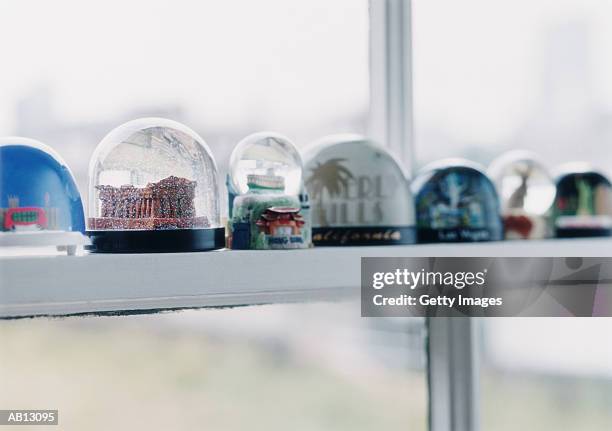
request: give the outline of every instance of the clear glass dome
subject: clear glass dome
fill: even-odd
[[[128,122],[114,129],[103,139],[94,152],[90,165],[89,211],[88,230],[156,230],[216,228],[220,226],[217,168],[208,146],[196,132],[177,122],[159,118],[146,118]]]
[[[302,179],[302,162],[300,154],[294,145],[288,138],[273,132],[259,132],[248,136],[238,143],[231,154],[229,171],[230,185],[236,195],[246,194],[249,190],[249,178],[253,179],[256,175],[260,183],[266,178],[275,186],[282,181],[282,192],[287,195],[298,195],[301,187]]]
[[[503,155],[492,162],[489,168],[488,172],[498,191],[501,201],[502,211],[521,209],[530,214],[543,215],[549,211],[555,198],[556,190],[552,177],[534,153],[523,151],[513,151]]]
[[[313,230],[313,242],[317,245],[380,245],[407,244],[415,242],[414,228],[415,224],[414,205],[409,183],[399,162],[385,149],[362,136],[349,134],[330,135],[316,142],[304,152],[305,183],[310,199],[310,212]]]
[[[0,246],[61,246],[72,247],[86,244],[86,239],[82,234],[85,230],[84,215],[82,201],[71,171],[63,160],[54,150],[42,143],[31,139],[15,137],[0,138]]]
[[[234,249],[283,249],[306,248],[310,246],[310,227],[303,211],[307,210],[300,199],[300,191],[302,187],[302,163],[300,154],[292,143],[284,136],[271,132],[261,132],[250,135],[239,142],[231,154],[228,178],[228,186],[230,209],[230,234],[228,238],[228,245]]]
[[[463,242],[501,240],[504,232],[497,193],[493,184],[479,165],[462,159],[446,159],[426,166],[413,182],[417,219],[417,231],[419,242]]]
[[[551,233],[549,217],[556,193],[556,188],[552,178],[548,171],[533,153],[525,151],[511,151],[494,160],[489,167],[488,173],[495,185],[501,202],[501,209],[504,220],[506,238],[513,239],[538,239],[549,237]]]

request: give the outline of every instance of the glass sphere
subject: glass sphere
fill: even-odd
[[[283,194],[298,196],[302,181],[302,162],[299,152],[289,139],[279,134],[271,132],[259,132],[248,136],[238,143],[231,154],[229,169],[230,185],[234,190],[236,194],[246,194],[249,190],[249,176],[252,180],[256,176],[261,181],[267,179],[275,185],[280,182]]]
[[[502,212],[517,210],[522,210],[529,214],[538,215],[544,215],[549,211],[555,198],[556,190],[552,177],[544,166],[533,153],[525,151],[511,151],[494,160],[489,167],[488,173],[495,185],[501,200]]]
[[[196,132],[178,122],[159,118],[145,118],[128,122],[114,129],[103,139],[94,152],[90,165],[89,211],[88,230],[155,230],[216,228],[220,226],[217,168],[208,146]]]
[[[31,139],[12,137],[0,138],[0,227],[2,232],[50,231],[85,232],[83,207],[80,195],[72,174],[64,161],[54,150],[42,143]]]
[[[609,236],[612,232],[612,186],[609,179],[589,165],[584,163],[571,163],[558,168],[559,173],[556,180],[557,193],[554,205],[554,215],[556,235],[562,237],[601,236]]]
[[[415,224],[414,206],[409,183],[399,163],[386,149],[359,135],[343,134],[328,136],[315,143],[305,151],[305,184],[310,198],[310,212],[313,229],[313,242],[317,245],[378,245],[407,244],[415,242],[414,228]]]
[[[505,227],[505,235],[507,239],[541,239],[551,236],[550,215],[556,192],[556,187],[548,171],[533,153],[526,151],[511,151],[499,157],[491,163],[488,172],[495,185],[501,201],[501,209]]]
[[[417,233],[419,242],[463,242],[499,240],[503,239],[503,226],[500,214],[499,200],[493,184],[479,165],[462,159],[447,159],[427,165],[413,182],[417,219]]]

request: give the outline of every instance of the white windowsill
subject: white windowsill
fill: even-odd
[[[376,247],[340,247],[285,251],[221,251],[202,253],[158,254],[91,254],[80,256],[44,256],[0,257],[0,317],[115,312],[134,312],[150,310],[201,307],[230,306],[271,303],[336,299],[359,295],[360,277],[360,256],[399,257],[430,256],[612,256],[612,238],[533,241],[515,241],[462,244],[442,244]]]

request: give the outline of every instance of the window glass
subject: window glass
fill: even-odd
[[[420,164],[442,157],[463,156],[486,164],[501,152],[515,148],[532,150],[540,154],[551,168],[566,161],[585,160],[612,174],[612,78],[612,27],[609,23],[612,12],[612,3],[605,0],[520,0],[507,2],[480,0],[425,0],[413,2],[414,72],[416,154]]]
[[[494,431],[524,429],[551,430],[612,430],[612,344],[609,337],[612,332],[612,320],[604,318],[500,318],[482,320],[484,341],[481,377],[481,399],[482,429]]]
[[[203,429],[240,430],[249,428],[275,430],[425,430],[427,418],[427,388],[425,368],[425,328],[423,319],[361,319],[358,302],[299,305],[269,305],[220,310],[203,310],[130,317],[98,317],[4,321],[0,327],[0,340],[3,350],[0,360],[0,403],[5,409],[29,407],[59,409],[59,420],[63,429],[122,430],[145,428],[152,430],[199,430]]]
[[[105,1],[92,4],[74,0],[58,0],[51,2],[25,0],[3,3],[0,7],[0,48],[2,52],[3,78],[0,82],[0,129],[5,134],[25,135],[45,142],[61,153],[74,172],[82,192],[86,190],[87,168],[93,149],[112,128],[128,120],[145,116],[162,116],[184,123],[199,133],[211,147],[223,177],[232,147],[246,135],[261,130],[275,130],[288,136],[301,147],[326,134],[342,132],[364,133],[368,106],[368,0],[311,1],[285,0],[200,0],[150,0],[146,2]]]

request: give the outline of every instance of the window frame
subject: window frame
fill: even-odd
[[[403,164],[409,178],[414,175],[415,169],[412,56],[412,0],[370,0],[370,105],[368,134],[395,154]],[[467,317],[428,317],[426,321],[427,333],[428,414],[430,431],[454,430],[459,431],[476,431],[480,428],[478,404],[479,373],[477,363],[477,338],[475,334],[475,321]]]
[[[358,293],[359,273],[356,267],[361,256],[418,256],[465,255],[462,245],[419,245],[417,250],[410,247],[384,247],[310,250],[303,253],[249,252],[213,253],[197,256],[131,256],[129,260],[136,263],[135,267],[125,269],[124,275],[142,268],[157,268],[163,272],[164,265],[195,269],[189,276],[195,278],[205,262],[212,268],[213,281],[207,283],[196,278],[175,297],[159,295],[159,299],[138,297],[138,289],[115,297],[87,298],[100,282],[89,279],[102,262],[119,264],[127,260],[121,255],[82,258],[78,256],[10,258],[0,257],[0,273],[10,281],[0,297],[0,318],[53,314],[53,307],[58,314],[69,313],[76,302],[69,299],[44,311],[40,297],[54,298],[60,292],[62,280],[75,284],[86,284],[94,288],[79,294],[83,303],[75,308],[83,313],[98,313],[96,307],[90,310],[82,307],[103,305],[108,313],[142,310],[177,308],[185,308],[185,296],[191,295],[188,304],[195,308],[266,303],[304,302],[326,299],[341,299]],[[368,135],[389,149],[404,164],[408,178],[414,174],[415,158],[413,109],[411,0],[369,0],[370,18],[370,102]],[[479,404],[478,319],[463,317],[428,317],[426,337],[429,429],[433,431],[452,430],[478,430],[480,426]],[[523,255],[528,250],[531,255],[562,255],[568,251],[568,244],[557,240],[555,244],[535,243],[527,244],[483,244],[470,249],[471,255]],[[268,270],[270,262],[294,268],[304,274],[306,283],[294,274],[291,280],[279,279],[270,280]],[[247,278],[238,277],[235,270],[228,278],[219,268],[230,268],[239,261],[243,268],[258,269]],[[571,244],[571,252],[598,255],[598,249],[586,241]],[[47,265],[47,276],[57,270],[57,276],[42,281],[38,274]],[[231,285],[235,291],[206,290],[215,281],[222,290]],[[143,283],[143,279],[132,274],[134,284]],[[6,304],[15,299],[8,315]],[[267,291],[256,287],[266,282]],[[31,270],[33,264],[39,268],[33,275]],[[310,268],[317,266],[316,274],[312,274]],[[317,289],[304,287],[313,283]],[[147,293],[151,298],[155,291]],[[108,273],[109,278],[118,276]]]

